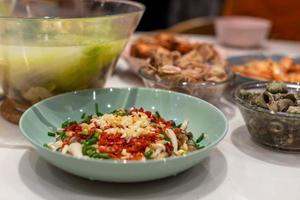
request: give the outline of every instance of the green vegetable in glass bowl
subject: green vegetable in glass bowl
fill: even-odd
[[[143,13],[144,9],[142,5],[111,0],[107,1],[101,0],[97,1],[89,0],[82,1],[72,0],[68,0],[68,4],[73,6],[64,6],[56,3],[50,4],[43,1],[20,1],[6,13],[0,14],[0,66],[3,71],[2,75],[4,92],[6,96],[13,104],[17,110],[23,111],[33,104],[45,98],[65,92],[89,88],[94,88],[103,87],[107,78],[111,75],[118,58],[137,25]],[[13,1],[8,0],[1,4],[0,2],[0,13],[3,7],[9,7]],[[27,8],[31,8],[29,13]]]

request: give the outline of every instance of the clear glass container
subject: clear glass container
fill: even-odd
[[[246,124],[248,130],[253,139],[260,144],[278,150],[287,151],[300,152],[300,114],[292,114],[284,112],[275,112],[250,104],[245,100],[241,96],[241,91],[265,91],[268,82],[249,82],[239,86],[235,92],[235,101],[238,106]],[[300,92],[300,84],[287,84],[290,91]]]
[[[220,99],[224,93],[225,91],[229,86],[234,77],[232,73],[229,70],[227,71],[228,77],[227,79],[221,82],[200,82],[196,83],[184,82],[177,82],[169,80],[159,79],[158,77],[148,74],[146,69],[144,68],[140,68],[139,73],[139,75],[142,79],[146,87],[163,89],[168,90],[170,90],[187,94],[198,97],[209,102],[213,104],[217,104],[217,103]]]
[[[144,6],[140,4],[129,1],[107,0],[31,0],[24,1],[7,0],[0,1],[0,65],[2,78],[2,85],[6,98],[10,100],[16,109],[22,112],[35,103],[45,98],[64,92],[88,88],[103,87],[106,80],[111,74],[114,67],[119,56],[136,27],[144,11]]]

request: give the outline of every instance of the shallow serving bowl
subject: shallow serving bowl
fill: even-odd
[[[141,88],[126,88],[122,89],[108,88],[106,89],[95,89],[72,92],[52,97],[36,104],[26,111],[23,115],[20,121],[20,128],[23,134],[32,144],[40,155],[45,159],[54,165],[70,173],[93,180],[98,180],[114,182],[134,182],[152,180],[174,175],[183,171],[193,166],[209,155],[209,152],[220,142],[227,132],[228,127],[228,123],[223,113],[212,105],[200,99],[187,95],[164,90]],[[79,120],[83,112],[88,113],[94,113],[94,108],[97,101],[102,112],[109,112],[117,108],[143,107],[148,110],[154,111],[158,111],[167,119],[172,119],[177,122],[181,122],[185,119],[189,119],[189,130],[193,132],[196,138],[203,132],[208,135],[204,142],[205,148],[196,151],[182,157],[167,158],[163,160],[129,161],[79,159],[56,152],[53,152],[42,146],[56,139],[47,135],[49,128],[54,128],[59,127],[61,123],[67,119]]]
[[[253,139],[257,142],[271,148],[279,150],[288,151],[300,152],[300,114],[293,114],[281,112],[275,112],[253,105],[251,105],[241,98],[241,90],[252,91],[264,91],[268,82],[256,82],[258,81],[241,84],[236,90],[235,93],[235,100],[241,112],[245,122],[248,130]],[[300,91],[300,84],[287,84],[290,91]]]

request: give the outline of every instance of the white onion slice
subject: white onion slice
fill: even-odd
[[[155,143],[157,144],[152,144],[152,147],[156,149],[155,151],[151,156],[152,158],[156,158],[161,152],[166,150],[165,146],[164,145],[160,143]]]
[[[58,148],[62,147],[63,143],[63,142],[59,140],[60,141],[58,141],[54,143],[49,143],[48,146],[52,151],[56,151]]]
[[[73,155],[74,157],[81,158],[83,156],[82,151],[82,147],[80,143],[71,143],[69,146],[68,150],[72,156]]]
[[[170,138],[173,148],[173,152],[176,152],[178,149],[178,145],[177,138],[173,130],[169,129],[166,129],[166,135]]]
[[[188,120],[184,120],[180,128],[183,130],[186,130],[188,125]]]
[[[65,145],[62,150],[61,152],[62,154],[66,154],[68,152],[69,146],[70,145]]]

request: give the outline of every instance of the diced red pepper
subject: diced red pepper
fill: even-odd
[[[70,126],[65,128],[64,131],[67,131],[80,132],[82,131],[82,127],[78,124],[74,124]]]

